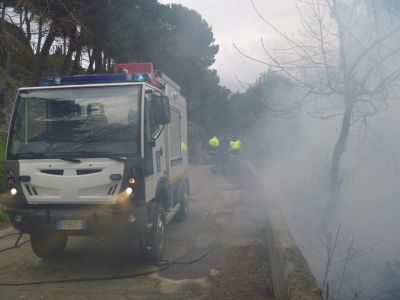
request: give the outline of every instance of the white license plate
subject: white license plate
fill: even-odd
[[[87,228],[86,223],[84,220],[61,220],[57,221],[57,229],[60,230],[84,230]]]

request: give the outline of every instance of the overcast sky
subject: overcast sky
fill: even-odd
[[[240,88],[235,78],[235,74],[242,80],[250,83],[254,82],[259,73],[266,70],[265,66],[248,60],[240,55],[234,48],[232,43],[238,45],[242,51],[260,59],[266,58],[260,42],[262,36],[269,50],[279,45],[279,37],[269,28],[264,23],[257,15],[251,4],[250,0],[158,0],[162,3],[179,3],[200,13],[212,28],[214,33],[216,43],[220,45],[220,50],[216,58],[216,62],[213,68],[216,68],[221,79],[222,84],[235,91]],[[296,11],[295,0],[254,0],[261,13],[272,23],[279,28],[287,33],[296,33],[299,23]]]

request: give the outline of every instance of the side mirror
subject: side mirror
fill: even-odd
[[[149,141],[147,141],[147,144],[150,146],[148,147],[154,148],[156,145],[156,141],[153,139]]]
[[[154,95],[153,93],[152,99],[153,109],[155,122],[159,125],[166,125],[170,123],[170,108],[169,99],[167,96],[159,95]]]

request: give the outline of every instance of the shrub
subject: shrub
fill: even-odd
[[[4,135],[0,135],[0,192],[3,192],[4,188],[4,163],[6,148],[6,136]]]

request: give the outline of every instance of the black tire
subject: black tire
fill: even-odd
[[[186,220],[189,212],[189,200],[188,202],[189,197],[189,193],[187,185],[185,184],[183,188],[180,190],[179,194],[179,198],[180,208],[176,214],[173,219],[174,222],[182,222]]]
[[[34,253],[39,257],[43,259],[49,259],[58,256],[62,254],[66,246],[67,242],[67,236],[62,233],[31,233],[30,238],[31,246]]]
[[[161,258],[164,249],[165,239],[166,221],[164,209],[160,202],[156,202],[154,206],[149,208],[149,219],[148,221],[152,223],[152,227],[141,239],[141,249],[144,256],[148,259],[153,261],[157,261]]]

